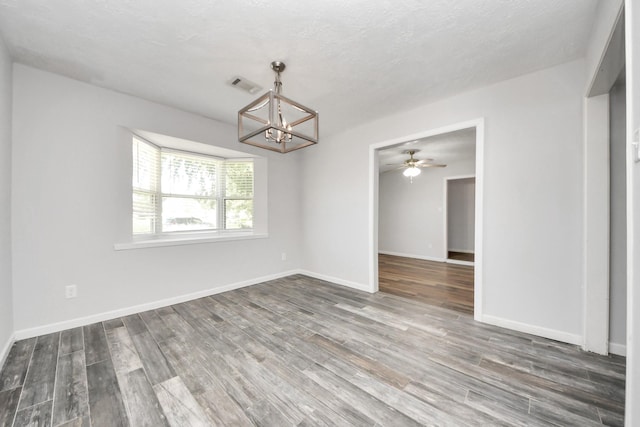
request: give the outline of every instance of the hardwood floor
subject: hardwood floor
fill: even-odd
[[[470,262],[474,262],[475,260],[475,254],[473,253],[457,252],[453,251],[449,251],[447,256],[449,260],[454,260]]]
[[[297,275],[189,302],[83,327],[16,342],[0,375],[0,426],[130,426],[245,425],[282,426],[296,425],[389,426],[433,425],[452,426],[623,425],[625,359],[581,352],[577,347],[474,322],[468,315],[388,293],[367,294]]]
[[[474,302],[474,267],[402,257],[379,254],[379,290],[426,303],[443,307],[469,314],[473,314]]]

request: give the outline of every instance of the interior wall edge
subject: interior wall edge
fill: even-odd
[[[610,342],[609,345],[609,353],[620,356],[626,357],[626,344],[622,344]]]
[[[513,330],[538,336],[570,344],[581,346],[583,342],[583,337],[580,335],[567,332],[519,322],[495,316],[485,314],[482,317],[481,321],[485,323]]]
[[[287,271],[234,283],[229,284],[214,288],[146,303],[91,315],[40,326],[15,331],[11,344],[16,340],[20,340],[57,332],[77,327],[85,326],[95,323],[142,312],[185,302],[238,289],[281,278],[296,274],[305,274],[297,269]]]

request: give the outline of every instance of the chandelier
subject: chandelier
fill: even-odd
[[[275,60],[271,65],[271,69],[276,73],[274,88],[243,108],[238,113],[238,136],[239,142],[278,152],[285,153],[318,143],[318,113],[313,110],[281,95],[282,85],[280,74],[285,70],[285,64]]]

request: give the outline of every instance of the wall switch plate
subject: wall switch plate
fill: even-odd
[[[282,261],[286,261],[287,259],[287,255],[284,251],[281,255],[281,259]]]
[[[65,298],[69,299],[78,297],[77,296],[77,286],[75,285],[69,285],[65,287]]]

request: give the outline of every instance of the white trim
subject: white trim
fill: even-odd
[[[12,334],[0,352],[0,370],[3,368],[10,351],[12,347],[16,340],[16,338],[15,334]]]
[[[609,353],[616,355],[622,356],[626,357],[626,346],[625,344],[621,344],[610,342],[609,345]]]
[[[84,317],[64,321],[32,328],[20,330],[15,332],[15,339],[19,340],[61,331],[77,327],[84,326],[103,321],[138,313],[188,301],[233,290],[300,273],[300,270],[293,270],[229,284],[214,288],[138,305],[114,310]]]
[[[468,250],[456,249],[452,248],[447,251],[449,252],[455,252],[462,253],[473,254],[476,252],[473,250]]]
[[[297,273],[321,280],[322,280],[350,288],[370,293],[374,293],[377,291],[372,291],[370,287],[366,284],[363,284],[342,279],[335,277],[317,273],[305,270],[299,270]]]
[[[459,260],[451,259],[446,259],[445,262],[449,264],[461,265],[468,266],[475,266],[475,263],[470,261]]]
[[[377,253],[381,254],[401,257],[417,259],[438,262],[446,262],[446,258],[428,256],[412,254],[403,253],[388,251],[381,251],[381,250]]]
[[[485,315],[481,321],[493,325],[546,338],[571,344],[576,345],[581,345],[583,340],[581,335],[556,330],[514,321],[494,316]]]
[[[143,240],[123,243],[114,243],[114,249],[115,251],[158,247],[173,246],[220,242],[225,241],[246,240],[268,238],[268,233],[223,233],[225,234],[213,235],[209,234],[200,237],[192,235],[188,237],[162,238],[158,239]]]

